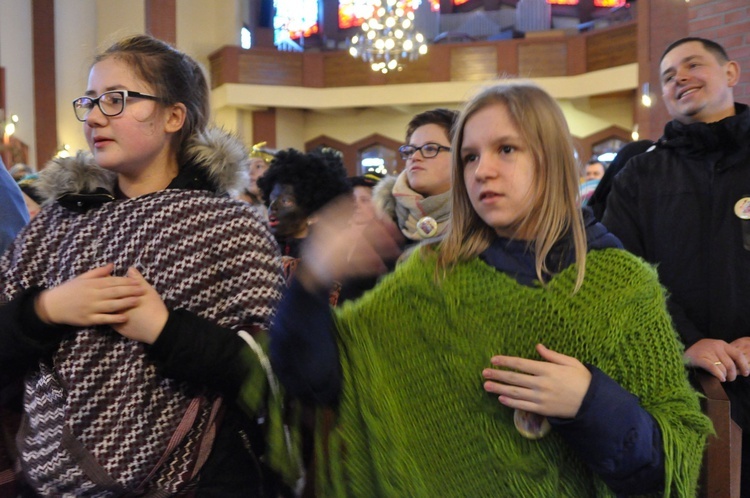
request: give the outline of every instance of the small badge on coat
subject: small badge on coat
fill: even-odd
[[[734,204],[734,213],[740,220],[742,240],[744,249],[750,252],[750,197],[743,197]]]
[[[735,215],[739,218],[743,220],[750,220],[750,197],[743,197],[735,203],[734,209]]]
[[[436,235],[438,230],[438,225],[437,221],[433,217],[425,216],[418,221],[416,225],[417,231],[418,233],[423,239],[432,237]]]
[[[547,418],[541,415],[518,409],[515,409],[514,414],[514,424],[519,433],[524,437],[530,439],[539,439],[547,435],[551,430],[551,426],[548,421]]]

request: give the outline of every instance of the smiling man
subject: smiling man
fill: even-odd
[[[669,291],[671,315],[686,347],[685,356],[689,363],[707,371],[721,380],[732,401],[733,416],[743,429],[743,496],[750,496],[750,353],[750,168],[750,108],[734,101],[733,90],[740,80],[740,68],[717,42],[691,37],[678,40],[667,47],[660,61],[660,75],[664,103],[673,120],[666,125],[663,136],[652,150],[633,158],[615,179],[602,222],[621,240],[626,249],[656,264],[660,279]]]

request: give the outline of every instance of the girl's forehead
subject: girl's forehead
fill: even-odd
[[[89,73],[88,84],[90,90],[94,88],[104,91],[110,89],[125,89],[148,92],[152,90],[150,85],[138,77],[131,65],[126,60],[112,56],[110,56],[95,63],[91,68]]]
[[[411,136],[409,138],[409,142],[421,141],[430,139],[432,140],[436,140],[448,137],[448,134],[443,127],[438,124],[432,123],[427,123],[415,129]]]

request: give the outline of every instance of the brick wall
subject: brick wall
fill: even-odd
[[[750,0],[691,0],[688,6],[689,30],[691,36],[697,36],[714,40],[724,46],[730,58],[738,62],[742,71],[740,83],[735,88],[734,96],[737,101],[750,104]]]

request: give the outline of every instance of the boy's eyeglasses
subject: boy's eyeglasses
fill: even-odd
[[[398,149],[402,159],[407,160],[413,156],[419,150],[423,158],[432,158],[437,156],[442,150],[451,151],[450,147],[445,146],[434,143],[427,143],[419,147],[411,145],[403,145]]]

